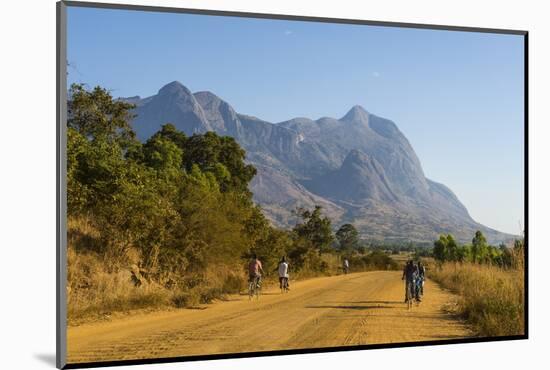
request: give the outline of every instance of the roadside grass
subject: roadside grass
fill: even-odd
[[[215,299],[224,299],[226,295],[238,293],[243,290],[246,285],[246,278],[235,273],[226,266],[219,266],[215,269],[211,268],[207,270],[200,282],[194,286],[185,286],[173,288],[168,288],[157,283],[144,281],[140,284],[136,284],[129,266],[120,266],[114,271],[107,270],[104,261],[95,254],[78,253],[69,247],[68,252],[68,260],[69,272],[67,290],[67,297],[68,319],[70,325],[77,325],[82,322],[107,318],[113,314],[133,311],[178,308],[193,308],[211,302]]]
[[[106,318],[114,314],[132,311],[151,310],[187,307],[195,307],[200,304],[209,303],[215,299],[222,299],[228,294],[240,293],[246,285],[246,277],[229,266],[219,265],[208,268],[200,277],[190,276],[175,287],[164,286],[140,275],[138,280],[134,272],[138,270],[139,255],[135,250],[129,249],[123,258],[113,258],[97,253],[100,249],[99,234],[85,219],[69,219],[68,226],[67,272],[67,299],[68,321],[70,325],[76,325],[82,322]]]
[[[445,263],[441,265],[433,265],[427,270],[428,276],[441,285],[459,295],[459,312],[472,324],[477,336],[501,336],[520,335],[524,334],[524,279],[523,268],[510,269],[506,270],[496,266],[467,263]]]

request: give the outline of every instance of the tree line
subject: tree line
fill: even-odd
[[[439,239],[434,242],[432,253],[434,259],[440,262],[468,262],[480,264],[492,264],[507,268],[514,267],[519,255],[523,256],[523,252],[524,244],[523,240],[515,240],[512,249],[503,244],[496,246],[489,245],[485,237],[480,230],[476,231],[471,243],[460,245],[451,234],[440,235]]]

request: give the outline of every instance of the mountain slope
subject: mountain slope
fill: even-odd
[[[178,82],[173,82],[166,85],[159,90],[158,94],[150,98],[145,102],[136,100],[135,96],[131,102],[137,105],[136,110],[137,116],[133,122],[134,128],[138,136],[141,140],[145,140],[157,131],[160,126],[159,122],[165,123],[169,122],[174,124],[178,129],[189,134],[196,133],[203,133],[214,129],[206,117],[201,105],[197,101],[192,93],[184,86]]]
[[[370,199],[382,202],[389,203],[398,202],[399,198],[394,192],[383,167],[375,158],[369,156],[358,150],[351,150],[339,170],[331,171],[313,180],[305,181],[306,186],[312,191],[329,199],[333,199],[348,202],[358,203]]]
[[[291,212],[297,207],[312,207],[320,204],[336,225],[346,222],[354,223],[365,239],[431,242],[441,233],[452,233],[462,242],[470,241],[476,229],[482,230],[491,242],[505,241],[513,237],[476,223],[450,189],[425,177],[419,160],[409,142],[394,122],[370,113],[360,106],[354,106],[340,119],[324,117],[317,120],[301,117],[274,124],[258,118],[238,113],[225,101],[209,91],[193,93],[179,82],[175,81],[159,89],[159,94],[143,99],[136,97],[124,99],[136,104],[134,126],[140,140],[145,140],[160,128],[162,124],[169,122],[189,135],[211,131],[234,137],[247,152],[247,161],[256,166],[258,173],[250,185],[255,201],[261,205],[267,217],[280,226],[290,227],[296,221]]]

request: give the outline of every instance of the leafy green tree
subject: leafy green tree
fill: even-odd
[[[474,238],[472,240],[472,256],[473,262],[481,263],[487,260],[488,254],[488,245],[485,237],[482,232],[478,230],[475,234]]]
[[[146,143],[143,148],[145,161],[148,166],[160,171],[177,171],[181,170],[183,151],[175,144],[171,141],[160,137],[151,137]]]
[[[359,244],[358,231],[353,225],[348,223],[341,226],[338,230],[335,235],[338,241],[340,249],[344,252],[349,253],[353,250],[358,248]]]
[[[133,141],[135,138],[135,134],[129,123],[133,117],[131,110],[134,105],[118,100],[113,99],[109,92],[99,86],[90,91],[86,90],[84,84],[72,84],[69,90],[67,127],[75,130],[85,137],[91,140],[102,138],[110,142],[117,141],[121,144],[125,141]]]
[[[462,263],[463,262],[471,261],[471,245],[466,244],[466,245],[459,246],[457,249],[457,261]]]
[[[499,267],[503,267],[504,263],[503,254],[500,248],[493,246],[489,246],[488,248],[488,252],[487,261],[492,264],[498,265]]]
[[[322,207],[316,205],[313,211],[301,209],[298,210],[298,214],[303,220],[303,222],[296,225],[293,230],[294,234],[300,239],[319,252],[319,254],[326,250],[334,240],[334,236],[332,231],[330,218],[326,217],[322,217],[321,212]]]
[[[169,140],[175,144],[184,152],[185,152],[188,139],[184,132],[178,131],[173,124],[169,123],[165,123],[167,124],[162,125],[160,130],[153,135],[150,139],[161,138]]]
[[[113,99],[109,92],[99,86],[88,92],[82,84],[72,84],[69,92],[67,128],[67,141],[68,198],[69,214],[82,213],[88,208],[101,207],[114,198],[124,187],[125,181],[129,181],[132,176],[130,172],[131,166],[127,165],[125,156],[129,149],[135,150],[139,145],[128,121],[132,118],[130,111],[134,105]]]
[[[232,137],[221,137],[213,132],[208,132],[203,135],[194,135],[187,139],[184,152],[184,160],[183,165],[188,171],[194,165],[198,165],[201,171],[213,173],[216,177],[222,192],[235,191],[252,197],[248,189],[248,184],[256,174],[256,169],[251,165],[245,164],[245,152]]]
[[[88,140],[81,134],[73,128],[68,128],[67,133],[67,209],[69,216],[81,214],[84,212],[88,203],[88,189],[80,182],[81,170],[81,162],[87,157],[89,152],[91,149]]]
[[[276,230],[270,226],[269,222],[262,213],[260,206],[252,207],[249,216],[244,223],[244,227],[243,231],[248,237],[250,241],[250,246],[245,258],[249,258],[252,254],[256,254],[262,261],[265,271],[270,272],[276,267],[279,258],[286,254],[288,247],[289,237],[285,238],[283,234],[278,234]]]
[[[434,242],[433,254],[435,259],[441,262],[448,261],[459,261],[460,249],[456,242],[454,238],[451,234],[442,234],[437,241]]]
[[[455,240],[451,234],[448,234],[447,237],[446,256],[446,260],[451,261],[457,261],[458,259],[458,246]]]
[[[448,253],[447,250],[447,246],[448,240],[446,235],[440,235],[439,239],[434,242],[433,255],[436,260],[440,262],[442,262],[446,261]]]

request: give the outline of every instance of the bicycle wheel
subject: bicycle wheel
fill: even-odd
[[[283,278],[282,285],[282,290],[281,288],[282,293],[287,293],[288,291],[288,278]]]
[[[261,293],[261,282],[259,278],[256,278],[254,282],[254,286],[255,290],[256,299],[259,299],[259,297]]]
[[[412,289],[412,284],[409,282],[407,282],[406,293],[407,308],[410,310],[412,307],[412,296],[413,298]]]
[[[254,294],[255,283],[254,281],[250,281],[249,283],[248,290],[249,300],[251,300]]]

